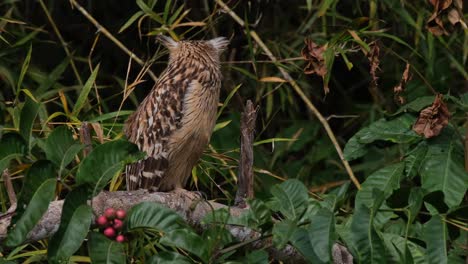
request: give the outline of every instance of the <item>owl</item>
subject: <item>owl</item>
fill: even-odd
[[[191,174],[192,169],[200,158],[210,139],[215,123],[222,77],[220,66],[220,55],[230,42],[224,37],[215,38],[210,40],[198,40],[176,41],[168,37],[160,35],[158,39],[169,51],[169,60],[168,65],[150,92],[137,109],[128,119],[125,126],[125,134],[129,141],[135,143],[141,151],[146,152],[146,158],[126,166],[126,182],[128,190],[147,189],[154,191],[169,191],[180,188],[184,188]]]

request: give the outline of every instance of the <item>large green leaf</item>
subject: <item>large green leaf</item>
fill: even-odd
[[[9,166],[10,161],[14,158],[20,157],[25,155],[26,149],[26,144],[23,138],[19,134],[13,133],[8,133],[3,135],[0,141],[0,174]]]
[[[379,140],[384,141],[389,141],[395,143],[409,143],[418,141],[420,138],[411,128],[416,119],[416,118],[408,114],[404,114],[392,120],[381,119],[373,123],[369,126],[358,131],[347,143],[344,150],[344,155],[347,160],[353,160],[366,154],[366,145]]]
[[[67,151],[75,142],[73,138],[73,133],[65,126],[59,126],[53,130],[46,140],[44,149],[47,159],[53,161],[58,167],[62,163],[62,159]]]
[[[424,226],[424,235],[426,246],[426,259],[428,263],[441,264],[448,263],[447,252],[447,241],[448,237],[446,224],[440,215],[434,215]]]
[[[122,243],[117,242],[109,239],[102,234],[95,232],[91,232],[89,235],[88,246],[88,250],[90,258],[93,263],[111,264],[119,264],[126,263],[126,258],[125,249]]]
[[[81,186],[71,191],[67,196],[63,205],[61,220],[60,225],[57,231],[50,240],[48,250],[48,259],[50,263],[64,263],[79,249],[89,230],[93,218],[92,208],[87,204],[87,200],[91,197],[89,189],[85,186]]]
[[[38,189],[48,180],[53,180],[53,185],[55,191],[55,169],[53,165],[50,161],[41,160],[34,163],[29,169],[26,174],[24,178],[23,186],[19,196],[17,205],[16,214],[13,218],[13,222],[20,218],[27,207],[33,199],[33,196],[38,194]],[[52,189],[52,196],[54,191]],[[46,205],[48,206],[48,202]]]
[[[404,167],[404,163],[401,162],[399,163],[387,166],[373,173],[363,182],[361,190],[358,191],[356,198],[356,207],[361,204],[363,204],[368,207],[372,206],[377,198],[373,195],[375,194],[373,190],[376,189],[380,191],[383,195],[382,199],[384,200],[390,196],[394,190],[399,187],[400,179],[402,178]]]
[[[421,171],[422,181],[422,188],[430,192],[441,191],[444,193],[444,201],[450,208],[460,204],[467,190],[468,180],[468,173],[464,170],[463,163],[464,153],[457,133],[448,127],[439,136],[428,142],[428,151]]]
[[[320,259],[315,253],[312,247],[311,241],[310,240],[308,231],[304,228],[298,227],[292,235],[290,239],[290,243],[294,246],[293,247],[297,249],[306,260],[310,263],[322,263]]]
[[[59,168],[58,178],[61,178],[62,173],[66,166],[72,162],[75,157],[78,153],[84,146],[76,142],[73,138],[73,133],[65,126],[60,126],[53,130],[51,134],[48,137],[45,143],[44,150],[48,159],[54,162]]]
[[[291,237],[295,232],[297,228],[297,222],[290,219],[285,219],[282,221],[278,222],[274,224],[272,231],[273,239],[273,243],[276,248],[280,249],[284,248],[289,241]]]
[[[100,65],[98,64],[91,74],[90,76],[84,85],[76,102],[72,111],[72,115],[76,117],[84,106],[85,103],[87,99],[89,92],[90,92],[98,73]]]
[[[399,235],[388,233],[384,233],[383,237],[387,250],[389,254],[389,259],[391,263],[404,263],[426,264],[424,248]]]
[[[166,234],[160,239],[160,243],[164,245],[177,247],[193,254],[198,257],[206,263],[208,260],[208,249],[206,245],[204,240],[197,234],[193,231],[189,229],[176,229],[171,231]]]
[[[376,264],[387,263],[387,260],[385,248],[383,241],[378,232],[375,228],[373,222],[375,213],[371,210],[361,203],[356,209],[352,218],[351,230],[352,240],[358,251],[357,260],[358,263],[374,263]]]
[[[36,188],[36,191],[32,197],[30,202],[24,210],[19,219],[15,223],[12,229],[8,233],[7,239],[5,245],[12,247],[17,246],[25,241],[29,232],[34,228],[48,208],[50,203],[53,199],[55,194],[56,180],[54,179],[48,179]]]
[[[103,188],[113,176],[122,171],[125,165],[135,161],[144,156],[143,155],[135,144],[122,140],[116,140],[97,146],[81,163],[76,176],[76,180],[78,184],[88,184],[95,187],[93,193],[95,194]]]
[[[427,152],[428,147],[426,141],[422,141],[413,149],[407,154],[404,160],[405,166],[405,173],[406,177],[410,177],[411,178],[417,175],[420,171]]]
[[[295,179],[291,179],[284,182],[278,185],[274,185],[271,189],[271,192],[273,196],[272,200],[267,204],[272,210],[281,212],[284,216],[292,220],[296,220],[299,219],[307,207],[308,196],[307,189],[302,182]]]
[[[190,259],[178,253],[169,251],[163,251],[161,252],[160,252],[156,255],[152,256],[148,261],[149,264],[189,264],[193,263]]]
[[[159,204],[150,202],[143,202],[132,207],[132,208],[129,212],[125,222],[125,230],[130,231],[137,228],[151,228],[160,231],[164,232],[168,232],[177,229],[187,227],[180,215],[173,211]]]
[[[28,149],[30,148],[30,139],[32,134],[32,130],[34,123],[34,121],[38,113],[40,103],[36,102],[31,98],[28,96],[26,96],[26,100],[22,108],[20,116],[19,131],[21,135],[27,143]]]
[[[331,262],[331,252],[333,244],[335,241],[335,220],[333,212],[324,208],[319,210],[317,214],[311,217],[311,223],[309,227],[309,235],[312,247],[315,253],[323,262],[327,263]]]

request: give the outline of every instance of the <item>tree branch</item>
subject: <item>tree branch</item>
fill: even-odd
[[[256,117],[256,111],[251,100],[248,100],[244,111],[241,118],[241,137],[240,158],[238,174],[238,189],[236,194],[235,203],[238,207],[245,208],[246,206],[246,199],[254,197],[254,184],[253,163],[254,159],[253,150],[253,145],[255,125]]]
[[[228,207],[215,202],[200,200],[190,191],[162,193],[158,192],[150,193],[145,190],[132,191],[102,192],[97,196],[93,198],[92,204],[95,214],[102,214],[106,208],[113,207],[128,210],[133,206],[144,201],[154,202],[162,204],[175,211],[183,217],[190,225],[203,228],[201,221],[206,214],[210,213],[214,210]],[[227,228],[238,241],[257,240],[251,243],[251,247],[256,248],[263,248],[267,250],[272,258],[288,263],[305,263],[303,257],[293,247],[288,246],[281,250],[275,249],[272,245],[271,239],[261,239],[261,234],[246,227],[232,226],[228,225]],[[28,241],[35,241],[47,238],[57,231],[60,221],[62,210],[63,200],[51,202],[48,210],[33,230],[28,235]],[[335,243],[333,249],[334,263],[340,264],[345,263],[352,264],[352,256],[345,247]],[[0,219],[0,242],[5,239],[7,232],[7,228],[11,220],[11,216]],[[237,217],[247,210],[236,207],[230,207],[229,210],[233,217]]]

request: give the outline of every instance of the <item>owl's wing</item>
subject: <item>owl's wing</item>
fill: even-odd
[[[188,85],[186,80],[177,82],[161,77],[151,92],[140,105],[135,113],[128,119],[125,130],[128,140],[138,145],[139,149],[147,153],[146,158],[135,163],[131,164],[126,167],[127,190],[134,190],[142,188],[147,189],[154,187],[158,187],[168,166],[168,156],[170,151],[168,148],[168,140],[170,136],[180,125],[180,121],[182,117],[183,94]]]

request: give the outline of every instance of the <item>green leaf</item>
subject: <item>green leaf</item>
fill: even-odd
[[[441,264],[448,263],[447,254],[447,240],[448,240],[446,223],[445,223],[440,215],[434,215],[424,226],[424,235],[426,246],[426,259],[428,263]]]
[[[290,241],[294,248],[296,248],[306,260],[310,263],[322,263],[318,256],[315,254],[314,250],[313,250],[308,231],[304,228],[302,228],[298,227],[292,235],[290,239]]]
[[[243,263],[256,264],[262,264],[269,263],[268,253],[264,250],[254,250],[250,252],[245,256]]]
[[[30,147],[30,139],[32,134],[32,130],[34,123],[34,121],[38,113],[40,103],[35,102],[33,99],[28,96],[26,96],[26,100],[22,108],[20,116],[19,132],[26,142],[29,149]]]
[[[354,214],[352,218],[351,230],[352,238],[354,245],[358,250],[358,254],[356,258],[357,263],[374,263],[376,264],[387,263],[387,259],[383,242],[377,231],[375,229],[373,222],[374,218],[373,216],[375,213],[362,204],[357,206]]]
[[[139,18],[143,15],[144,15],[144,13],[143,11],[139,11],[134,14],[133,14],[131,18],[126,21],[124,25],[120,28],[118,32],[119,34],[121,33],[130,26]]]
[[[84,85],[76,102],[72,111],[72,116],[77,116],[83,107],[87,99],[89,92],[90,92],[96,78],[99,70],[100,64],[98,64],[91,74],[90,76]]]
[[[164,24],[164,22],[163,18],[153,11],[151,9],[143,0],[136,0],[136,4],[140,7],[140,9],[150,16],[152,19],[161,24]]]
[[[44,149],[47,159],[53,161],[58,167],[61,164],[66,152],[71,146],[75,144],[75,140],[73,138],[73,133],[65,126],[56,127],[48,137],[45,143],[45,147]]]
[[[458,136],[453,130],[447,127],[439,136],[428,142],[428,151],[421,172],[422,188],[430,192],[441,191],[444,193],[444,201],[450,208],[460,204],[467,190],[468,180],[468,174],[464,169],[463,164],[464,152]]]
[[[0,172],[2,173],[8,167],[11,160],[15,158],[23,156],[26,152],[26,143],[22,137],[18,134],[14,133],[8,133],[3,135],[0,141]]]
[[[396,118],[388,121],[384,119],[381,119],[373,123],[369,126],[358,131],[348,142],[345,147],[344,152],[345,158],[348,160],[353,160],[362,156],[366,153],[366,145],[379,140],[388,141],[395,143],[410,143],[415,142],[421,139],[412,129],[412,126],[416,119],[414,116],[408,114],[404,114]]]
[[[418,97],[418,98],[406,104],[399,109],[393,116],[396,115],[400,114],[409,110],[414,111],[412,112],[417,112],[421,111],[424,107],[431,105],[434,101],[435,96],[421,96],[423,97]]]
[[[375,189],[380,190],[383,197],[379,198],[384,200],[390,196],[395,189],[399,188],[400,179],[402,178],[404,167],[404,163],[400,162],[383,168],[373,173],[364,181],[362,185],[362,189],[357,193],[356,200],[356,207],[362,204],[367,207],[371,207],[374,203],[377,198],[373,190]]]
[[[111,141],[98,146],[82,161],[76,176],[76,182],[79,184],[88,184],[91,186],[95,186],[93,192],[94,194],[100,191],[112,177],[124,169],[125,165],[135,161],[144,156],[143,155],[135,144],[122,140],[117,140],[115,141]]]
[[[125,222],[125,230],[130,231],[137,228],[151,228],[159,231],[166,232],[181,228],[186,227],[186,226],[182,218],[175,212],[159,204],[150,202],[143,202],[139,204],[134,206],[129,212],[127,218]]]
[[[233,242],[233,237],[229,230],[226,229],[224,223],[220,223],[222,224],[216,225],[207,226],[206,230],[203,233],[202,238],[207,249],[209,256],[216,254],[218,250],[228,244]]]
[[[30,62],[32,51],[32,45],[30,45],[28,51],[28,52],[22,66],[19,78],[18,77],[17,88],[16,94],[19,95],[19,92],[21,88],[24,77],[28,69]]]
[[[112,264],[117,264],[126,263],[126,258],[125,249],[122,243],[118,243],[114,241],[109,239],[102,234],[97,232],[92,232],[89,234],[88,249],[89,255],[93,263]]]
[[[48,257],[49,263],[61,263],[65,262],[79,249],[89,230],[93,218],[92,208],[87,204],[87,200],[91,198],[89,190],[85,185],[80,187],[76,188],[69,193],[64,201],[60,225],[56,233],[52,237],[49,242],[48,253]]]
[[[121,111],[117,111],[104,114],[98,116],[87,121],[91,123],[94,122],[99,122],[107,120],[112,118],[128,116],[135,112],[133,111],[127,110],[123,110]]]
[[[36,95],[38,99],[42,99],[45,97],[43,97],[45,93],[49,88],[53,86],[55,82],[59,79],[67,68],[70,62],[70,57],[67,56],[61,63],[54,68],[54,69],[50,74],[46,75],[46,79],[41,83],[40,84],[39,88],[35,91],[34,90],[34,95]]]
[[[411,178],[419,174],[421,168],[424,160],[425,159],[428,147],[426,143],[426,141],[422,141],[413,149],[407,154],[404,160],[405,166],[405,173],[406,177],[410,177]]]
[[[316,255],[325,263],[329,263],[332,259],[331,257],[332,249],[335,239],[335,220],[333,212],[324,208],[319,210],[317,214],[311,217],[311,223],[308,231],[312,247]]]
[[[54,186],[55,191],[55,169],[53,165],[50,161],[42,160],[36,162],[30,167],[25,176],[22,189],[19,196],[17,205],[16,214],[13,218],[13,222],[16,222],[22,215],[25,210],[29,205],[32,201],[35,195],[40,195],[38,188],[42,187],[47,189],[48,184],[44,185],[45,182],[49,180],[53,180],[54,184],[48,183]],[[46,205],[45,210],[46,210],[48,206],[48,202],[44,205]],[[51,193],[44,193],[44,195],[48,195]],[[54,192],[52,191],[52,197]]]
[[[161,252],[160,252],[156,255],[152,256],[148,261],[149,264],[189,264],[193,263],[190,259],[178,253],[169,251],[163,251]]]
[[[279,185],[275,185],[271,188],[271,192],[273,196],[272,200],[267,205],[273,210],[281,212],[285,217],[290,219],[295,220],[299,219],[305,210],[307,205],[308,197],[307,189],[302,182],[295,179],[291,179],[284,182]]]
[[[228,95],[223,103],[223,104],[219,110],[217,114],[217,120],[223,112],[223,111],[228,104],[231,99],[234,95],[239,89],[242,85],[243,84],[239,84],[231,90],[231,91]]]
[[[53,179],[46,180],[36,188],[34,193],[29,203],[26,208],[21,210],[23,212],[19,218],[15,223],[13,227],[8,233],[7,239],[5,245],[12,247],[17,246],[25,241],[29,232],[34,228],[48,208],[50,202],[54,199],[55,193],[56,181],[57,180]],[[14,218],[18,218],[17,214]],[[37,169],[34,174],[38,172]]]
[[[408,221],[410,224],[414,221],[418,214],[421,208],[423,200],[424,195],[422,189],[419,187],[412,187],[410,193],[408,200],[408,213],[407,211],[408,217]]]
[[[283,219],[285,220],[275,223],[272,230],[273,238],[273,243],[276,248],[280,249],[284,248],[296,230],[297,226],[297,222],[289,219]]]
[[[169,232],[160,239],[160,243],[164,245],[177,247],[189,252],[195,255],[201,259],[206,263],[208,259],[208,251],[205,242],[199,235],[189,229],[176,229]]]

